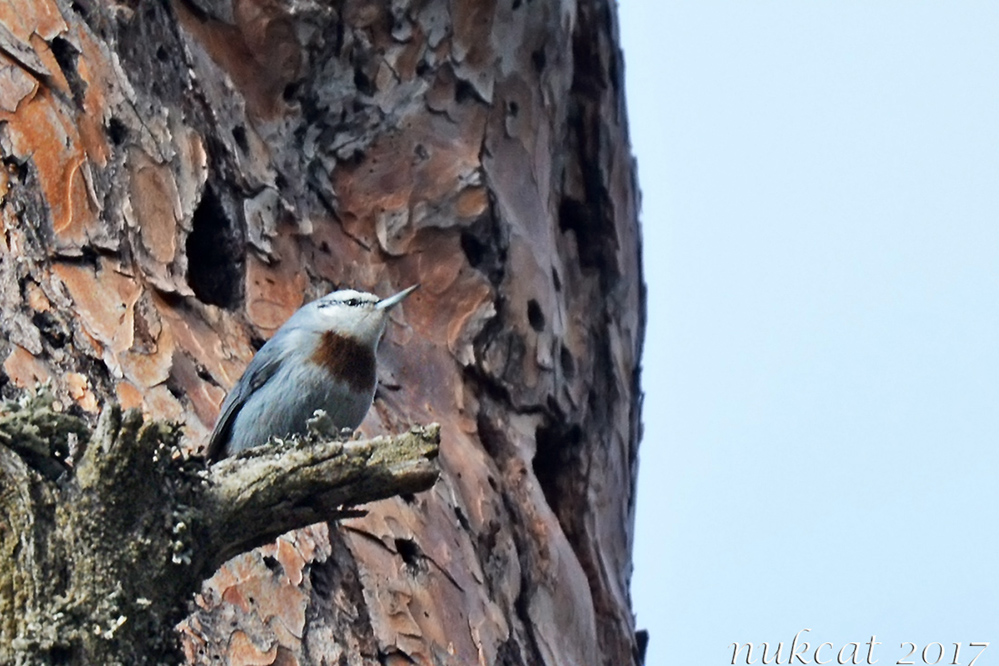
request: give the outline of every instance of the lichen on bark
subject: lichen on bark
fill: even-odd
[[[179,447],[180,429],[177,424],[144,420],[140,412],[107,406],[92,432],[82,418],[59,412],[50,394],[43,391],[0,409],[0,516],[0,652],[0,664],[138,664],[179,663],[182,659],[175,627],[189,611],[194,594],[223,561],[290,530],[343,515],[347,508],[396,494],[423,491],[437,480],[438,427],[416,428],[400,436],[345,442],[314,435],[255,450],[209,467],[200,458],[185,456]]]

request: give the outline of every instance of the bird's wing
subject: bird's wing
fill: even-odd
[[[206,451],[206,457],[210,462],[223,458],[226,443],[228,442],[232,425],[238,413],[251,395],[262,386],[275,374],[284,359],[280,345],[271,344],[276,337],[264,345],[254,357],[243,374],[229,393],[224,401]]]

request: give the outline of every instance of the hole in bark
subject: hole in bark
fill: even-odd
[[[530,299],[527,304],[527,314],[528,320],[532,328],[537,332],[543,331],[545,327],[545,318],[538,302],[534,299]]]
[[[522,4],[522,0],[514,0],[512,6],[512,10],[516,10],[520,8]]]
[[[580,202],[576,200],[568,198],[563,198],[560,203],[559,212],[559,227],[561,231],[574,230],[585,228],[591,216],[587,212],[585,206]]]
[[[550,507],[557,513],[559,504],[562,499],[558,486],[559,478],[571,468],[569,463],[582,438],[582,430],[578,424],[569,425],[562,423],[550,422],[538,427],[536,431],[536,454],[532,463],[532,467]]]
[[[428,63],[424,60],[420,60],[417,65],[415,70],[416,76],[422,77],[427,74],[430,68]]]
[[[354,72],[353,81],[358,91],[365,95],[370,96],[374,94],[375,88],[373,81],[363,69],[360,65],[355,67]]]
[[[169,59],[169,55],[167,50],[163,46],[159,46],[155,53],[156,58],[161,62],[165,62]]]
[[[311,577],[313,590],[318,597],[322,599],[329,599],[337,588],[339,583],[336,568],[334,563],[335,559],[331,558],[323,562],[317,562],[312,565],[311,570]]]
[[[77,63],[80,52],[67,40],[61,37],[55,37],[49,44],[54,57],[68,83],[73,99],[77,106],[82,108],[87,85],[80,76],[77,70]]]
[[[508,114],[512,117],[516,117],[519,112],[519,104],[515,101],[510,101],[507,106]]]
[[[274,573],[283,573],[283,567],[275,557],[269,555],[263,556],[263,563],[268,569]]]
[[[44,339],[54,348],[62,348],[65,344],[68,338],[68,333],[60,324],[60,323],[50,311],[36,312],[32,317],[32,322],[39,331]]]
[[[77,260],[82,264],[92,268],[95,270],[99,268],[100,256],[95,248],[89,245],[87,245],[80,249],[80,254]]]
[[[490,212],[484,214],[477,220],[462,231],[460,237],[460,244],[470,266],[484,273],[493,284],[499,284],[502,280],[505,268],[505,246]]]
[[[0,157],[0,161],[6,169],[10,177],[14,178],[20,183],[25,183],[29,176],[29,168],[27,160],[22,161],[15,157],[8,155]]]
[[[538,73],[542,72],[546,65],[546,56],[542,47],[532,52],[531,56],[532,64],[536,72]]]
[[[455,102],[460,104],[470,100],[474,100],[477,96],[475,89],[470,82],[462,80],[458,80],[455,87],[455,92],[454,96]]]
[[[192,231],[187,239],[186,248],[188,259],[188,283],[199,300],[205,303],[230,308],[236,304],[240,296],[241,279],[243,264],[240,246],[231,222],[227,217],[223,206],[212,187],[208,185],[193,216]]]
[[[282,93],[282,97],[287,103],[294,99],[298,91],[299,85],[298,83],[288,83],[284,88]]]
[[[414,568],[419,566],[422,555],[419,547],[416,542],[410,539],[395,539],[394,542],[396,550],[406,565]]]
[[[594,205],[569,198],[562,198],[559,209],[559,227],[562,232],[574,231],[581,264],[588,268],[600,267],[609,268],[613,266],[612,255],[617,242],[612,229],[603,224],[599,214],[594,211]]]
[[[553,266],[552,270],[552,274],[553,284],[556,291],[561,292],[562,287],[562,283],[557,271]]]
[[[575,363],[573,358],[567,347],[563,344],[560,351],[560,362],[563,373],[566,378],[571,380],[575,374]]]
[[[108,126],[108,135],[112,142],[117,146],[121,146],[128,136],[128,130],[126,126],[119,118],[112,116],[109,121]]]
[[[249,149],[246,131],[242,125],[236,125],[231,131],[233,137],[241,151],[245,154],[249,152]]]
[[[486,248],[484,244],[473,234],[468,231],[462,231],[460,238],[461,246],[470,265],[474,268],[478,268],[484,260]]]

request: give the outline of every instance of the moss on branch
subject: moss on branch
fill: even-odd
[[[418,427],[398,436],[346,442],[314,435],[253,450],[208,467],[203,460],[181,455],[178,425],[144,421],[140,413],[109,406],[104,410],[93,433],[82,419],[56,411],[45,392],[0,409],[0,517],[0,622],[0,663],[25,664],[68,663],[142,664],[180,661],[173,627],[186,613],[193,594],[223,561],[292,529],[343,516],[350,507],[395,495],[430,489],[438,475],[439,426]]]

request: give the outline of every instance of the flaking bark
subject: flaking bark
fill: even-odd
[[[628,142],[614,2],[602,0],[37,0],[0,3],[0,392],[5,398],[46,378],[65,409],[92,420],[109,401],[185,427],[180,446],[189,453],[205,445],[225,396],[261,344],[303,303],[345,286],[384,295],[415,282],[424,285],[394,311],[378,356],[376,399],[362,427],[367,436],[404,431],[413,423],[441,423],[441,478],[431,491],[372,503],[363,517],[296,530],[224,564],[195,597],[198,609],[181,623],[183,649],[190,664],[276,665],[621,666],[641,661],[628,592],[641,403],[638,369],[645,323],[635,173]],[[12,555],[39,553],[64,504],[52,501],[35,511],[36,523],[0,524]],[[66,632],[106,631],[116,617],[95,603],[64,617]],[[0,488],[30,504],[45,497],[39,483]],[[59,585],[71,572],[42,572],[39,585]],[[62,474],[58,461],[42,478]],[[29,458],[9,457],[12,470]]]

